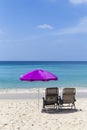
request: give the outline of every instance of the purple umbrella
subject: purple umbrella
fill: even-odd
[[[35,70],[34,70],[25,74],[20,77],[20,80],[25,81],[47,81],[54,80],[58,80],[57,76],[56,76],[50,72],[45,70],[37,69]],[[39,108],[39,88],[38,90],[38,110]]]
[[[20,77],[20,80],[25,81],[45,81],[54,80],[58,80],[58,79],[55,75],[50,72],[44,70],[38,69],[37,70],[33,70],[33,71],[27,73]]]

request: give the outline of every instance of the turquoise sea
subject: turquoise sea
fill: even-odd
[[[87,62],[78,62],[58,61],[0,61],[0,87],[1,89],[6,88],[34,88],[41,87],[39,88],[52,87],[60,87],[58,88],[65,87],[83,87],[87,88]],[[20,81],[19,79],[21,75],[35,69],[43,69],[49,71],[53,73],[57,76],[58,76],[59,80],[57,81],[39,82],[34,82]]]

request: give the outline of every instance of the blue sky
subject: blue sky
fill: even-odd
[[[42,60],[47,61],[87,61],[87,0],[0,0],[0,60],[24,60],[33,61],[31,60],[40,61]]]

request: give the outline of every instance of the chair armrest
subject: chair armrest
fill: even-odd
[[[62,101],[61,96],[58,96],[58,101],[59,105],[62,105],[63,103],[63,99]]]
[[[76,101],[75,97],[74,100],[75,101]]]
[[[46,103],[44,102],[46,102],[44,97],[42,97],[43,101],[43,108],[45,108]]]
[[[46,98],[42,97],[43,101],[45,101],[45,99]]]

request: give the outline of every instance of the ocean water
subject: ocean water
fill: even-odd
[[[41,87],[39,88],[52,87],[60,87],[58,88],[65,87],[83,87],[87,88],[87,62],[69,62],[49,61],[0,61],[0,87],[1,89],[13,88],[36,88]],[[27,81],[20,81],[19,79],[21,75],[35,69],[43,69],[49,71],[53,73],[57,76],[59,80],[57,81],[40,82],[40,81],[29,82]]]

